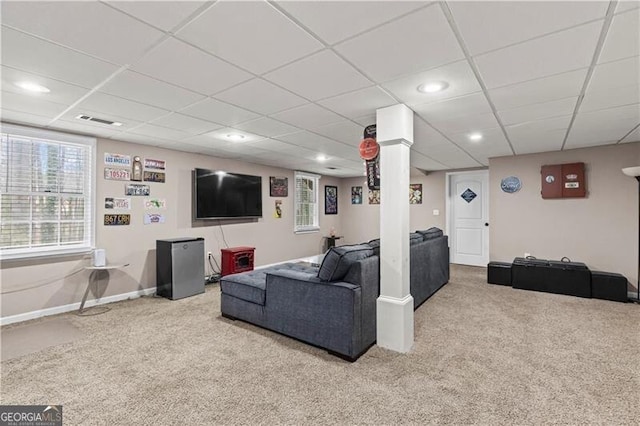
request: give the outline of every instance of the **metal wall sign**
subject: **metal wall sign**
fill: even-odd
[[[108,226],[130,225],[130,214],[104,214],[104,226]]]
[[[520,179],[515,176],[510,176],[502,179],[501,184],[501,188],[503,192],[510,193],[514,193],[520,190],[522,185]]]
[[[120,169],[104,167],[104,179],[111,180],[122,180],[127,181],[131,180],[131,172],[127,169]]]
[[[125,195],[134,196],[149,196],[150,194],[150,187],[149,185],[137,184],[127,184],[129,185],[125,185]]]
[[[150,224],[165,223],[165,217],[163,214],[147,213],[144,216],[144,224],[146,225]]]
[[[144,162],[144,168],[147,169],[153,169],[164,170],[165,168],[166,162],[163,160],[149,159],[145,159]]]
[[[148,200],[144,200],[144,208],[147,210],[162,209],[166,209],[166,199],[146,199]]]
[[[165,181],[165,174],[164,172],[160,172],[150,171],[145,170],[143,176],[143,181],[164,183]]]
[[[105,200],[105,209],[114,209],[131,210],[131,198],[122,198],[106,197]]]
[[[367,181],[367,185],[369,189],[380,189],[380,177],[379,158],[375,158],[375,159],[367,161],[366,162]]]
[[[118,154],[112,153],[104,153],[104,165],[121,166],[125,166],[130,167],[132,164],[131,160],[131,156],[127,155]]]

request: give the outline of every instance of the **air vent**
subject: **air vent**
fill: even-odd
[[[87,115],[81,114],[76,117],[76,118],[81,120],[94,122],[106,125],[113,126],[122,126],[122,123],[98,118],[89,116]]]

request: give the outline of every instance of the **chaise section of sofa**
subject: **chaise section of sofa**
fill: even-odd
[[[376,301],[379,295],[380,283],[379,243],[372,241],[367,244],[334,247],[328,252],[321,267],[312,267],[305,263],[287,263],[253,271],[224,277],[221,281],[221,308],[223,317],[239,319],[325,349],[343,358],[354,361],[376,342]],[[414,306],[418,307],[449,280],[449,254],[447,237],[433,230],[412,234],[410,240],[410,269],[411,293],[414,298]]]

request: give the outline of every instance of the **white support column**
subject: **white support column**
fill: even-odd
[[[380,176],[381,180],[380,201],[380,295],[377,301],[377,345],[394,351],[406,353],[412,348],[414,337],[414,321],[413,298],[410,293],[409,246],[409,202],[410,148],[413,143],[413,111],[404,105],[400,104],[377,110],[377,141],[380,145]]]

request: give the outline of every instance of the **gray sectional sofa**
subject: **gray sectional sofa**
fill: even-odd
[[[226,276],[221,279],[221,310],[223,316],[232,319],[239,319],[325,349],[334,354],[351,361],[355,360],[374,344],[376,339],[376,300],[379,294],[379,241],[375,240],[359,245],[334,247],[327,252],[321,267],[302,262],[290,262],[248,272]],[[449,281],[449,256],[448,239],[437,227],[411,234],[410,243],[410,285],[415,308],[419,306],[445,284]]]

